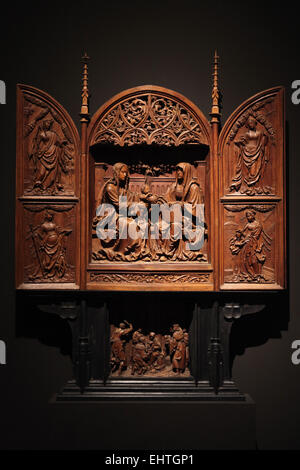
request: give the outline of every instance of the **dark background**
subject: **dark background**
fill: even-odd
[[[7,343],[7,365],[0,365],[0,447],[4,449],[77,448],[101,447],[100,428],[92,420],[91,409],[82,405],[73,408],[72,419],[63,406],[48,404],[49,400],[72,375],[72,365],[62,338],[67,338],[64,323],[55,317],[50,319],[29,311],[21,317],[15,314],[14,267],[14,240],[16,83],[24,83],[46,91],[63,105],[78,126],[81,95],[81,56],[86,49],[91,59],[89,67],[90,108],[91,114],[110,97],[125,89],[144,84],[160,85],[182,93],[199,107],[208,118],[211,105],[212,59],[216,48],[220,57],[220,84],[223,95],[222,123],[245,100],[259,91],[278,85],[286,86],[286,118],[287,122],[289,291],[280,304],[275,294],[271,294],[273,306],[260,314],[240,321],[233,331],[233,375],[241,391],[250,394],[257,406],[257,445],[259,449],[300,449],[300,368],[291,363],[291,343],[300,337],[300,316],[298,278],[299,270],[300,134],[299,129],[300,107],[291,103],[291,82],[300,78],[299,43],[297,35],[299,24],[295,2],[284,2],[280,9],[275,2],[205,2],[189,0],[179,1],[118,1],[104,2],[100,0],[96,3],[41,2],[37,5],[29,2],[7,8],[1,15],[1,65],[0,79],[5,81],[7,89],[7,104],[0,106],[1,128],[1,259],[0,283],[1,290],[0,338]],[[87,428],[99,437],[99,445],[84,438]]]

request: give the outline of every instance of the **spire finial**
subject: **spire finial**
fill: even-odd
[[[213,66],[213,78],[212,99],[212,107],[210,115],[211,114],[212,118],[211,122],[219,122],[220,110],[219,104],[220,98],[220,94],[218,86],[218,65],[219,65],[218,61],[219,57],[216,50],[215,50]]]
[[[82,57],[83,66],[82,91],[81,98],[82,96],[81,110],[80,114],[82,118],[90,116],[89,115],[89,101],[88,80],[88,60],[90,59],[86,52],[85,52],[83,56]]]

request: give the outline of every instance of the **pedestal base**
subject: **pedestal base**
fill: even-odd
[[[168,449],[193,450],[256,449],[255,408],[255,404],[249,396],[245,394],[244,401],[196,401],[192,398],[179,401],[151,401],[109,402],[89,403],[89,406],[81,406],[73,401],[68,403],[55,401],[57,407],[64,407],[64,416],[68,415],[70,431],[69,437],[82,449],[101,449],[118,451],[131,449],[144,450],[164,450]],[[86,423],[85,432],[77,424],[81,422]]]
[[[196,383],[192,378],[188,379],[173,378],[159,379],[151,379],[137,378],[133,379],[119,378],[110,378],[105,384],[101,381],[97,380],[92,380],[82,394],[75,381],[69,381],[65,388],[56,397],[56,401],[78,401],[82,402],[97,401],[105,401],[158,400],[162,401],[169,400],[231,401],[245,401],[245,395],[241,394],[235,385],[233,381],[225,381],[216,394],[208,381],[203,381]]]

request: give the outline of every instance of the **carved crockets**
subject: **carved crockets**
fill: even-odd
[[[151,181],[152,169],[148,165],[144,183],[139,192],[129,190],[130,177],[128,165],[120,162],[113,165],[113,176],[105,182],[99,192],[97,206],[97,214],[93,221],[94,238],[99,237],[98,249],[93,251],[92,256],[93,260],[126,261],[206,261],[207,257],[202,250],[205,232],[204,225],[204,204],[202,191],[198,182],[193,176],[193,166],[185,161],[175,166],[175,182],[169,185],[165,193],[158,195],[151,190]],[[104,221],[115,229],[112,235],[102,230]],[[133,231],[134,221],[133,216],[139,215],[138,228],[137,232]],[[128,206],[128,210],[124,215],[124,206],[120,206],[124,200]],[[112,211],[109,216],[105,212],[108,204]],[[159,208],[156,217],[153,212]],[[163,217],[167,210],[167,217]],[[183,229],[187,229],[184,233]]]
[[[170,330],[170,334],[162,335],[152,331],[145,335],[141,327],[134,331],[132,324],[125,320],[117,327],[111,326],[111,352],[110,363],[112,375],[153,375],[160,376],[189,375],[188,367],[189,361],[189,336],[187,331],[178,324],[173,324]]]

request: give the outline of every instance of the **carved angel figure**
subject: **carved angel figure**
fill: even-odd
[[[266,134],[257,129],[257,122],[253,116],[249,116],[246,124],[247,130],[239,139],[234,142],[239,150],[237,157],[237,163],[234,177],[232,180],[230,187],[230,191],[239,191],[243,194],[251,195],[258,194],[267,194],[271,192],[271,188],[258,185],[259,181],[262,182],[268,158],[267,148],[268,138]]]
[[[253,210],[247,210],[246,213],[247,223],[243,229],[237,231],[235,235],[230,241],[230,250],[233,255],[239,255],[239,272],[234,277],[233,282],[246,281],[262,282],[266,280],[262,274],[262,268],[266,258],[265,251],[270,251],[271,239],[264,230],[262,224],[255,218],[256,212]]]

